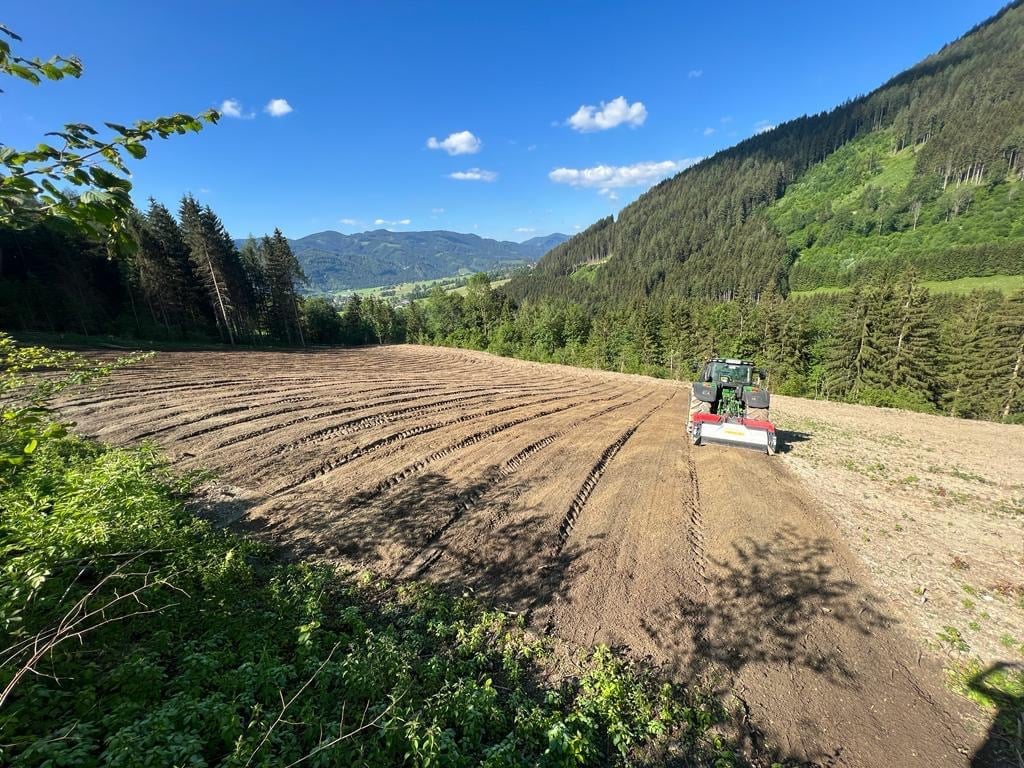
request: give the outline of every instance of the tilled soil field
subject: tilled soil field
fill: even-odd
[[[322,557],[400,577],[426,578],[471,591],[490,603],[526,613],[532,626],[572,645],[605,642],[651,659],[680,680],[709,676],[736,694],[747,714],[744,733],[784,755],[834,765],[952,766],[969,764],[976,740],[964,722],[965,704],[944,689],[940,670],[862,564],[827,511],[783,460],[736,449],[692,448],[684,437],[688,392],[685,384],[517,361],[457,350],[404,346],[304,353],[167,353],[114,377],[100,389],[64,400],[61,411],[87,433],[112,442],[156,441],[181,468],[209,468],[219,476],[204,513],[269,539],[296,556]]]

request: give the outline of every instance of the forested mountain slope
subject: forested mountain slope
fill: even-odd
[[[551,248],[566,240],[567,235],[557,234],[532,238],[521,243],[483,238],[476,235],[446,231],[396,232],[381,229],[349,235],[333,231],[320,232],[289,242],[309,281],[309,289],[319,292],[386,285],[439,278],[457,274],[461,271],[478,272],[535,261]]]
[[[507,289],[514,298],[563,297],[594,303],[668,294],[714,299],[825,286],[841,286],[900,272],[911,264],[926,280],[1024,272],[1024,230],[1021,225],[1024,158],[1024,5],[1018,2],[871,93],[822,114],[801,117],[746,140],[657,185],[621,212],[617,220],[604,219],[547,254],[532,273],[514,280]],[[606,259],[586,280],[570,278],[580,265]]]

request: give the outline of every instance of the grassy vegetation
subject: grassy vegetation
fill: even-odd
[[[314,765],[539,765],[618,764],[642,755],[652,756],[671,740],[697,762],[732,764],[731,754],[709,730],[717,717],[715,705],[700,694],[660,682],[603,647],[582,657],[578,674],[558,678],[547,645],[524,632],[522,620],[421,584],[396,585],[367,574],[347,574],[326,565],[279,563],[265,547],[210,527],[184,508],[191,479],[174,475],[152,448],[122,451],[70,436],[47,441],[29,464],[2,478],[0,645],[6,648],[0,673],[0,688],[11,693],[0,704],[0,763],[7,765],[287,765],[311,755]],[[32,657],[35,640],[42,639],[46,653]],[[40,674],[19,674],[31,666]]]
[[[364,297],[373,296],[387,300],[391,303],[423,298],[435,287],[440,287],[449,292],[461,295],[466,295],[466,286],[468,279],[473,273],[467,270],[462,270],[456,275],[434,279],[368,288],[362,288],[330,294],[336,298],[343,299],[354,294]],[[497,288],[509,282],[510,277],[506,276],[496,277],[491,281],[492,288]]]
[[[993,712],[995,716],[995,726],[1006,735],[1008,744],[1012,742],[1014,735],[1019,736],[1018,724],[1024,716],[1024,669],[1019,666],[996,665],[986,669],[974,659],[949,670],[950,681],[954,689],[969,698],[984,709]]]
[[[593,261],[584,264],[575,269],[569,276],[573,280],[593,283],[602,265],[607,262],[608,258],[604,258]]]
[[[429,291],[433,287],[439,285],[443,287],[454,286],[458,284],[472,273],[467,270],[462,270],[456,275],[427,280],[408,282],[398,284],[365,288],[360,288],[338,293],[337,295],[344,296],[355,294],[362,296],[374,296],[392,299],[404,299],[413,294]]]
[[[997,291],[1006,296],[1010,296],[1024,289],[1024,275],[993,275],[986,277],[970,277],[947,281],[921,281],[920,285],[934,294],[966,294],[976,291]],[[833,286],[820,286],[809,290],[793,291],[790,295],[797,298],[804,297],[842,294],[852,289]]]
[[[880,130],[849,143],[812,168],[766,211],[785,237],[790,251],[797,257],[790,274],[790,286],[805,294],[825,286],[844,286],[890,267],[914,263],[925,278],[951,282],[945,278],[983,277],[1010,265],[1020,266],[1019,257],[1002,250],[1024,240],[1024,183],[1017,181],[961,186],[923,186],[915,179],[916,155],[912,146],[893,154],[891,133]]]
[[[986,277],[972,277],[949,281],[922,281],[922,287],[928,288],[932,293],[943,293],[964,294],[979,290],[997,291],[1008,297],[1024,289],[1024,275],[994,275]]]
[[[491,288],[494,289],[498,288],[508,283],[511,278],[506,277],[501,279],[493,280],[490,283]],[[468,285],[462,285],[451,290],[451,292],[462,296],[467,295]]]

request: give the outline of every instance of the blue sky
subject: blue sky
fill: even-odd
[[[76,53],[86,65],[82,79],[38,86],[8,82],[0,99],[0,142],[14,146],[32,145],[65,122],[124,122],[178,111],[195,112],[233,100],[239,114],[198,135],[161,142],[132,170],[139,203],[151,195],[173,207],[186,190],[212,205],[236,237],[280,227],[292,238],[326,229],[352,232],[382,227],[398,230],[449,229],[515,241],[554,231],[570,233],[618,210],[663,176],[777,122],[825,109],[870,90],[999,10],[1001,0],[863,0],[856,4],[809,2],[763,3],[403,2],[283,3],[233,1],[154,3],[53,1],[9,6],[0,19],[23,37],[22,54]]]

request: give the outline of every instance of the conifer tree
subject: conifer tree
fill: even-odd
[[[840,399],[857,395],[863,389],[873,384],[875,374],[881,367],[881,357],[877,327],[877,310],[880,304],[876,288],[853,291],[845,307],[845,316],[838,330],[825,364],[824,388],[826,397]]]
[[[1017,416],[1024,414],[1024,290],[1004,300],[997,310],[994,320],[994,333],[992,337],[993,364],[992,383],[996,397],[996,417],[1005,421]]]
[[[189,250],[178,223],[165,206],[150,198],[150,204],[145,216],[149,234],[162,255],[168,270],[172,274],[176,293],[175,302],[190,327],[206,325],[212,318],[211,312],[204,310],[204,303],[198,279],[189,258]]]
[[[967,418],[983,415],[989,402],[988,391],[991,384],[985,376],[989,372],[995,309],[1002,299],[989,294],[976,294],[965,301],[961,311],[954,311],[943,335],[944,358],[948,363],[944,378],[943,408],[947,414],[954,417]]]
[[[200,280],[206,290],[217,321],[218,328],[231,344],[235,345],[235,335],[229,314],[232,310],[231,299],[228,289],[226,271],[221,246],[216,231],[210,228],[211,222],[210,217],[204,215],[198,204],[191,195],[187,195],[181,200],[180,214],[181,226],[184,239],[189,249],[189,257]]]
[[[295,284],[305,280],[305,276],[288,242],[279,229],[275,229],[273,236],[263,238],[264,269],[268,295],[269,315],[272,333],[289,344],[299,343],[304,346],[304,342],[298,310],[299,300]]]
[[[885,367],[889,387],[917,391],[931,402],[937,400],[940,393],[938,330],[931,311],[928,290],[918,286],[910,274],[900,285],[891,305],[894,311],[893,329],[895,336]]]

